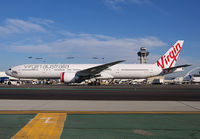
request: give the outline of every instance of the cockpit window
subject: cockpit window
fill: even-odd
[[[11,70],[11,68],[8,69]]]

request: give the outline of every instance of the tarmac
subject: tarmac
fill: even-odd
[[[19,111],[19,110],[28,111],[69,111],[95,111],[112,112],[153,111],[173,111],[200,111],[200,86],[194,85],[139,85],[129,86],[125,85],[121,86],[78,86],[48,85],[22,85],[20,86],[1,86],[0,91],[0,111],[8,110]]]
[[[200,138],[200,127],[199,125],[200,121],[199,114],[105,114],[86,114],[82,115],[78,114],[67,114],[66,119],[63,127],[63,119],[61,124],[57,124],[57,128],[62,127],[60,138],[63,139],[196,139]],[[55,119],[49,119],[53,117],[47,117],[45,120],[44,117],[39,118],[39,116],[44,115],[43,113],[36,115],[0,115],[0,138],[4,139],[15,138],[25,139],[42,138],[53,138],[57,135],[57,131],[50,130],[56,122]],[[45,116],[53,116],[51,114]],[[49,130],[44,129],[47,127]]]
[[[200,86],[196,85],[139,85],[129,86],[125,85],[121,86],[78,86],[48,85],[32,85],[8,86],[0,85],[0,138],[11,138],[15,139],[20,138],[51,138],[88,139],[88,138],[101,139],[129,139],[133,138],[142,139],[173,139],[193,139],[200,138],[200,127],[199,123],[200,109]]]
[[[139,85],[129,86],[125,85],[121,86],[67,86],[59,85],[55,86],[49,85],[23,85],[21,86],[0,86],[0,99],[4,99],[37,100],[126,100],[124,101],[130,100],[130,101],[134,100],[147,101],[200,101],[200,85]]]
[[[69,112],[71,113],[76,112],[83,113],[87,112],[88,114],[94,112],[116,112],[121,113],[126,112],[124,113],[141,112],[200,112],[200,102],[198,101],[97,101],[91,100],[87,101],[83,100],[0,100],[0,114],[7,113],[7,111],[23,111],[21,112],[27,114],[34,113],[30,111],[43,112],[47,111],[60,112],[58,111],[65,112]]]
[[[0,92],[0,110],[3,111],[8,110],[13,111],[17,111],[21,110],[26,111],[67,111],[92,111],[115,112],[155,111],[157,112],[166,111],[173,111],[171,112],[180,111],[200,111],[200,85],[135,85],[129,86],[125,85],[119,86],[77,86],[55,85],[31,85],[11,86],[1,85]]]

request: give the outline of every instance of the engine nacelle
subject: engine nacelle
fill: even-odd
[[[76,73],[70,73],[62,72],[61,75],[60,80],[61,78],[61,82],[66,83],[74,83],[78,80],[78,76],[76,76]]]

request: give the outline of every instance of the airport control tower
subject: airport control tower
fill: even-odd
[[[149,53],[146,49],[145,47],[141,47],[139,52],[137,53],[140,58],[140,63],[142,64],[146,64],[147,62],[147,57],[149,54]]]

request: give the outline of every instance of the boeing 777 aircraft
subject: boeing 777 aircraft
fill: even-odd
[[[14,67],[10,69],[6,72],[8,75],[18,78],[45,79],[61,79],[62,82],[69,83],[79,83],[85,80],[90,79],[138,79],[142,78],[142,79],[155,76],[168,74],[173,72],[182,71],[184,67],[190,66],[188,65],[175,66],[176,63],[184,42],[183,40],[179,40],[154,64],[118,64],[124,61],[123,60],[119,61],[117,61],[105,64],[49,64],[29,64],[21,65]]]

